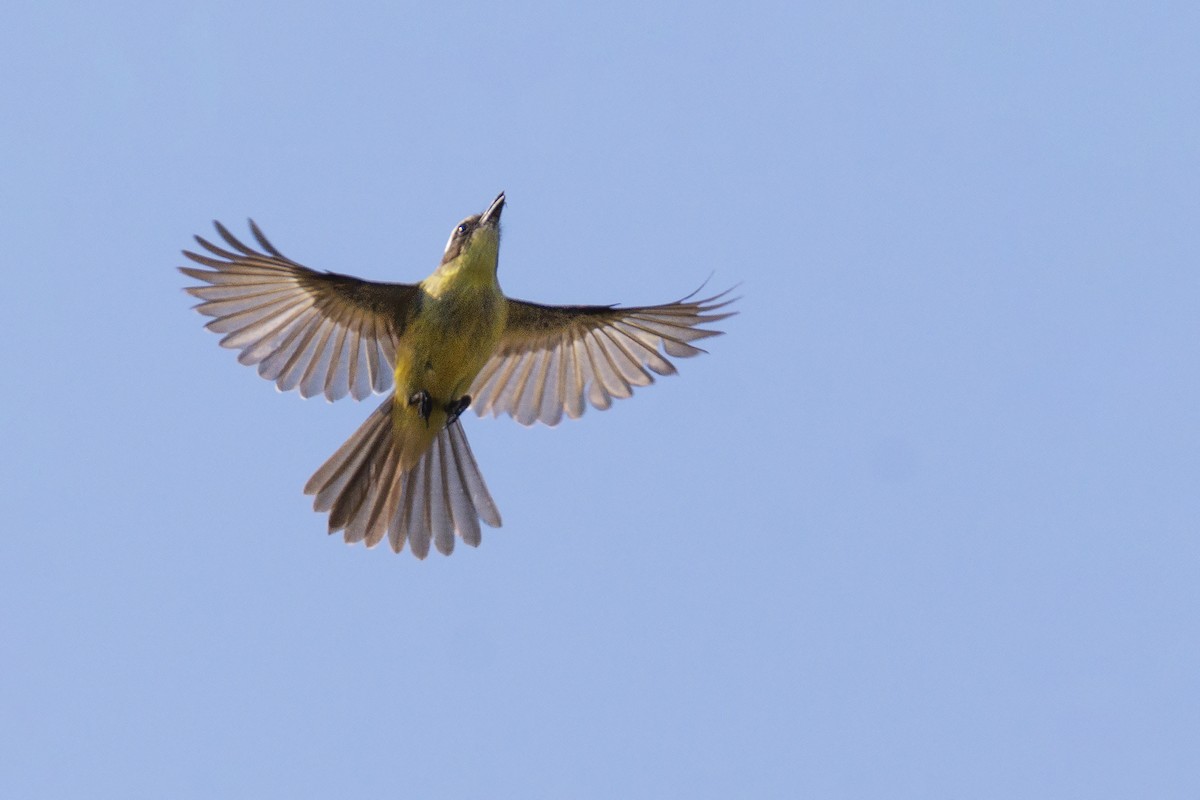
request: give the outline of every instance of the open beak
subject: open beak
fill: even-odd
[[[480,224],[485,225],[498,226],[501,213],[506,201],[504,192],[501,192],[490,205],[480,218]]]

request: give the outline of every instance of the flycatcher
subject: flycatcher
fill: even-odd
[[[408,543],[415,556],[425,558],[432,542],[443,555],[452,553],[456,534],[473,547],[481,542],[480,521],[499,528],[502,520],[469,447],[459,416],[470,406],[480,415],[507,413],[524,425],[560,423],[563,414],[577,419],[589,404],[600,410],[659,376],[677,371],[665,356],[688,357],[705,352],[689,343],[721,333],[701,326],[729,317],[727,293],[654,306],[548,306],[505,298],[497,279],[501,216],[506,196],[501,192],[482,214],[469,216],[453,229],[438,268],[418,284],[382,283],[307,268],[283,255],[250,220],[250,228],[261,250],[243,244],[218,222],[213,223],[229,250],[196,236],[206,254],[183,250],[185,257],[209,269],[181,267],[182,273],[203,283],[185,290],[202,301],[195,308],[212,319],[205,327],[224,336],[220,345],[239,351],[238,359],[287,392],[298,387],[303,398],[323,394],[330,402],[349,394],[357,399],[392,390],[390,395],[308,481],[304,493],[315,495],[314,510],[329,513],[329,532],[344,531],[345,542],[374,546],[386,538],[397,553]]]

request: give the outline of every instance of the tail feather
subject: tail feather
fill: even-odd
[[[495,528],[502,522],[458,421],[438,433],[424,454],[411,468],[404,470],[405,454],[394,428],[391,398],[383,402],[347,441],[316,471],[305,487],[305,493],[315,495],[314,509],[329,512],[329,533],[343,530],[347,543],[364,542],[371,548],[387,537],[393,550],[400,553],[406,541],[418,559],[427,556],[431,543],[446,556],[453,551],[456,532],[466,543],[477,547],[481,540],[480,520]]]
[[[388,528],[399,502],[398,477],[399,460],[394,452],[387,454],[387,465],[377,482],[377,495],[368,498],[363,510],[356,519],[357,524],[347,529],[348,541],[363,540],[368,548],[374,547],[387,536]]]
[[[358,465],[339,474],[337,481],[331,488],[338,492],[329,510],[329,524],[332,529],[343,529],[356,520],[369,499],[378,493],[381,474],[388,466],[389,444],[388,430],[386,425],[376,432],[374,438],[363,443],[363,453]]]
[[[439,552],[448,555],[452,552],[455,544],[454,534],[456,527],[454,523],[444,455],[440,440],[436,440],[424,463],[427,474],[426,483],[430,488],[428,507],[430,512],[430,529],[433,533],[435,545]]]
[[[387,413],[381,413],[390,403],[389,399],[364,422],[312,476],[304,488],[304,494],[315,494],[314,509],[318,511],[329,511],[359,467],[369,454],[369,443],[379,438],[381,431],[386,425],[388,418]]]
[[[398,524],[389,533],[394,551],[398,551],[403,545],[403,536],[406,535],[412,552],[417,558],[424,559],[428,554],[431,536],[428,508],[428,490],[426,476],[429,459],[428,455],[406,474],[403,499],[403,505]]]
[[[386,533],[386,527],[390,517],[388,506],[394,485],[397,463],[390,446],[390,437],[383,435],[378,437],[382,445],[381,450],[374,455],[375,462],[381,465],[377,473],[357,476],[353,485],[366,487],[358,496],[351,495],[346,505],[353,509],[349,518],[344,521],[344,539],[349,543],[365,541],[369,547],[381,540]],[[330,522],[332,528],[343,524],[342,520],[335,520],[331,511]],[[348,488],[343,494],[350,495]]]
[[[482,475],[474,458],[461,425],[457,424],[447,429],[448,434],[446,438],[451,450],[450,462],[457,471],[457,485],[465,489],[458,499],[470,502],[463,509],[464,513],[469,510],[472,516],[481,519],[491,527],[500,527],[502,523],[500,514],[487,488]]]

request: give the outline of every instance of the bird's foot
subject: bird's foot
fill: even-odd
[[[427,426],[432,409],[432,400],[429,394],[426,390],[421,390],[409,396],[408,400],[409,406],[415,406]]]
[[[446,405],[445,409],[448,416],[446,425],[448,427],[453,424],[466,409],[470,406],[471,398],[469,395],[465,395]]]

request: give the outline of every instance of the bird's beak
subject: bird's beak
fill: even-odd
[[[483,214],[480,219],[480,225],[498,226],[501,213],[506,201],[504,192],[501,192],[495,199]]]

